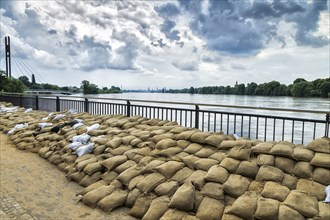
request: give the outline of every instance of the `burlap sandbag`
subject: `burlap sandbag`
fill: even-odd
[[[172,209],[167,209],[167,210],[164,214],[160,219],[161,220],[167,220],[182,219],[187,213],[183,211]]]
[[[110,183],[115,179],[116,179],[118,175],[119,174],[114,171],[107,171],[101,175],[101,179],[108,183]]]
[[[82,196],[89,192],[102,186],[107,185],[105,181],[101,180],[99,181],[94,183],[83,189],[75,195],[80,195]]]
[[[112,193],[115,189],[115,187],[111,186],[109,186],[103,185],[85,194],[82,198],[82,202],[86,205],[90,206],[91,207],[95,207],[98,201],[105,197],[106,196]]]
[[[229,214],[226,214],[226,210],[227,207],[230,208],[230,207],[226,206],[226,208],[225,207],[224,213],[221,219],[222,220],[243,220],[243,218],[233,215]]]
[[[226,169],[229,173],[235,173],[240,163],[240,161],[229,157],[226,158],[225,158],[221,161],[220,165]]]
[[[277,143],[279,144],[275,144],[272,148],[269,153],[275,155],[280,156],[284,156],[291,157],[293,153],[294,147],[292,145],[283,143]]]
[[[255,178],[256,174],[258,173],[259,167],[256,160],[253,160],[249,161],[241,161],[235,173],[244,176],[248,177]]]
[[[262,190],[263,191],[265,183],[263,182],[259,182],[254,180],[254,181],[251,182],[249,186],[248,191],[254,192],[258,194],[261,194]]]
[[[208,171],[205,177],[205,180],[214,182],[223,183],[228,179],[229,175],[228,171],[226,169],[219,165],[213,165]]]
[[[313,172],[313,180],[318,182],[324,185],[330,185],[330,171],[329,169],[321,168],[316,167]]]
[[[183,168],[176,172],[171,178],[172,180],[176,181],[180,184],[181,184],[195,171],[187,167],[183,167]]]
[[[224,193],[221,184],[212,182],[207,182],[203,187],[201,191],[201,194],[205,196],[219,200],[224,200]]]
[[[269,154],[269,153],[275,144],[275,142],[263,142],[261,143],[260,143],[255,146],[254,146],[251,148],[253,153],[258,154]]]
[[[181,152],[182,150],[183,149],[178,146],[174,146],[176,147],[172,147],[162,150],[158,153],[156,155],[160,157],[166,157],[168,158],[173,156]]]
[[[109,170],[111,170],[118,166],[119,165],[127,161],[127,156],[125,155],[117,155],[119,156],[115,156],[105,160],[101,162],[101,165],[105,167]]]
[[[118,147],[114,149],[110,148],[109,148],[105,151],[108,152],[112,154],[113,155],[123,155],[123,153],[127,151],[132,149],[132,147],[131,146],[121,145],[119,146]]]
[[[211,134],[204,132],[196,132],[192,134],[189,140],[192,142],[203,144],[205,143],[205,139]]]
[[[296,189],[296,185],[297,185],[298,178],[292,175],[286,174],[284,174],[284,176],[281,183],[282,183],[282,185],[287,187],[291,190],[292,190]]]
[[[185,211],[190,211],[193,209],[194,201],[195,188],[191,182],[186,182],[181,186],[179,187],[173,196],[169,204],[169,207],[172,208],[179,209]]]
[[[204,140],[206,144],[212,145],[213,146],[218,147],[222,141],[226,140],[226,136],[224,135],[211,135],[209,136]]]
[[[236,200],[228,211],[228,214],[232,214],[248,220],[253,219],[253,217],[257,208],[258,195],[254,192],[246,192],[246,193],[242,195],[238,198]]]
[[[218,160],[220,163],[226,156],[227,155],[223,152],[218,152],[220,151],[213,153],[215,154],[210,155],[210,157],[208,158]]]
[[[249,147],[244,145],[242,146],[236,146],[230,149],[230,151],[228,153],[228,157],[230,157],[239,160],[248,160],[250,159],[250,155],[252,151],[253,150]]]
[[[135,166],[132,167],[126,170],[119,174],[117,178],[122,184],[127,185],[128,185],[131,180],[135,177],[141,174],[142,172],[142,171],[141,167]]]
[[[265,165],[274,166],[275,163],[275,159],[273,155],[263,154],[259,154],[257,158],[257,164],[260,166]]]
[[[99,171],[101,171],[103,167],[101,165],[99,162],[93,162],[95,163],[91,163],[85,166],[83,170],[86,174],[91,175],[96,172]]]
[[[177,146],[177,142],[174,140],[169,138],[165,138],[167,139],[164,139],[160,141],[156,144],[156,148],[162,150],[172,147]]]
[[[313,151],[318,152],[330,154],[330,138],[326,137],[322,137],[324,138],[319,138],[314,140],[307,145],[307,148]]]
[[[314,157],[313,158],[310,162],[310,164],[318,167],[330,168],[330,153],[315,153]]]
[[[173,161],[169,161],[165,163],[161,165],[160,165],[155,168],[156,170],[157,171],[168,179],[172,177],[177,171],[183,168],[185,164],[181,162]]]
[[[203,158],[199,159],[193,162],[194,167],[197,169],[198,169],[202,170],[207,171],[214,165],[220,164],[219,163],[219,161],[212,159],[206,158]]]
[[[85,175],[84,177],[79,183],[81,186],[86,187],[100,180],[102,174],[99,170],[98,172],[96,172],[91,175]]]
[[[261,194],[263,197],[278,200],[282,202],[285,200],[290,192],[290,189],[278,183],[271,181],[267,181],[265,185]]]
[[[218,147],[218,149],[222,150],[226,150],[230,149],[235,146],[236,141],[232,140],[223,140]]]
[[[142,173],[150,173],[156,171],[155,168],[165,163],[165,161],[156,159],[154,160],[153,160],[149,163],[145,165],[142,169]]]
[[[72,172],[68,173],[66,177],[67,177],[68,180],[71,180],[77,183],[78,183],[84,178],[86,174],[84,172],[80,172],[78,171],[76,172]]]
[[[228,179],[223,185],[223,190],[230,195],[236,197],[236,198],[244,194],[247,189],[248,189],[250,182],[248,179],[240,175],[232,174],[231,174]]]
[[[280,205],[279,201],[273,199],[265,198],[259,198],[257,204],[257,208],[254,217],[258,219],[276,220],[278,219],[279,203]]]
[[[157,196],[151,193],[152,194],[143,194],[138,197],[134,204],[134,205],[129,212],[129,215],[136,217],[141,219],[145,215],[149,208],[151,203],[156,197]]]
[[[260,167],[256,177],[257,182],[258,181],[270,181],[281,182],[284,176],[284,175],[283,171],[275,167],[265,165]]]
[[[203,146],[197,143],[191,143],[190,145],[186,147],[183,151],[188,153],[190,154],[194,154],[196,153],[203,148]]]
[[[305,220],[305,217],[298,212],[285,205],[281,204],[279,207],[279,211],[278,218],[280,220],[292,219],[297,220]]]
[[[118,189],[114,191],[109,195],[108,195],[103,198],[97,203],[100,208],[106,212],[110,212],[114,209],[120,206],[124,205],[125,202],[129,191],[125,190]]]
[[[162,175],[158,173],[152,173],[147,176],[142,180],[138,183],[136,187],[143,193],[148,193],[155,189],[159,184],[165,181],[165,177]]]
[[[174,134],[170,133],[163,133],[165,134],[154,135],[156,136],[152,137],[152,141],[156,143],[160,142],[161,140],[168,139],[174,139]]]
[[[197,209],[196,217],[202,220],[217,220],[221,219],[225,206],[222,202],[213,198],[205,197],[204,198],[199,206],[198,211]]]
[[[130,190],[130,191],[134,189],[139,182],[145,178],[145,176],[143,175],[139,175],[135,177],[129,182],[129,184],[127,186],[128,190]]]
[[[97,162],[97,158],[94,156],[95,157],[91,157],[88,159],[78,162],[77,161],[79,158],[76,160],[77,165],[76,166],[77,170],[82,171],[83,171],[84,168],[89,164]]]
[[[194,155],[187,155],[189,156],[183,157],[181,158],[182,162],[188,167],[191,169],[195,169],[194,164],[194,162],[200,159],[200,158]]]
[[[294,190],[290,192],[290,193],[286,199],[283,204],[297,211],[306,217],[311,218],[317,215],[318,211],[318,202],[316,197],[311,195]]]
[[[137,188],[132,189],[134,190],[129,191],[129,192],[126,199],[125,206],[129,207],[133,207],[134,204],[137,199],[141,194],[140,190]]]
[[[279,168],[280,169],[286,173],[291,174],[292,174],[293,169],[295,164],[295,161],[291,159],[285,157],[281,157],[277,156],[275,158],[275,167]]]
[[[196,153],[194,154],[197,156],[201,158],[210,158],[208,157],[214,153],[216,151],[209,147],[204,147]]]
[[[206,175],[208,173],[202,170],[197,170],[193,172],[185,181],[186,182],[192,182],[196,189],[201,190],[205,183],[205,179],[204,178]]]
[[[302,192],[315,196],[318,200],[319,201],[324,201],[325,197],[326,197],[325,190],[326,186],[323,185],[313,181],[305,179],[299,179],[297,183],[297,185],[296,190]]]
[[[165,195],[170,196],[172,196],[176,191],[179,187],[179,183],[176,181],[169,181],[162,183],[157,186],[154,190],[156,194],[156,195],[161,196]]]
[[[118,173],[121,173],[132,167],[136,166],[137,163],[136,162],[132,160],[129,160],[117,166],[114,170],[115,171]]]
[[[313,151],[308,149],[304,147],[296,147],[293,152],[293,158],[297,160],[298,161],[303,161],[310,162],[314,156],[314,152]]]
[[[85,160],[89,159],[93,157],[95,157],[95,155],[93,154],[84,154],[84,155],[79,157],[75,160],[75,164],[76,162],[77,164]]]
[[[204,197],[199,190],[195,190],[194,201],[194,203],[193,212],[197,212],[199,206],[204,198]]]
[[[117,138],[113,138],[113,139],[108,141],[105,145],[106,147],[115,148],[116,148],[122,144],[122,138],[115,137]]]
[[[316,220],[326,220],[330,219],[330,205],[329,203],[319,202],[318,201],[319,212],[317,216],[313,218]]]
[[[186,140],[177,140],[177,142],[178,146],[182,148],[183,149],[184,149],[190,145],[192,143]]]
[[[294,167],[293,172],[293,174],[299,178],[305,178],[307,179],[312,177],[313,167],[309,164],[311,163],[305,162],[297,162]]]
[[[168,209],[168,205],[170,201],[170,198],[167,196],[163,196],[153,199],[148,210],[143,217],[142,220],[149,220],[160,219],[166,211]]]

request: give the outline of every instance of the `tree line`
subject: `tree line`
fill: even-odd
[[[202,94],[226,94],[241,95],[264,96],[282,96],[305,97],[330,97],[330,77],[323,79],[317,79],[313,81],[308,81],[302,78],[297,78],[292,84],[288,85],[282,84],[277,81],[273,81],[260,84],[253,82],[249,83],[246,85],[242,83],[239,84],[236,82],[235,86],[211,86],[195,88],[193,87],[181,89],[171,89],[165,92],[172,93],[179,93]]]

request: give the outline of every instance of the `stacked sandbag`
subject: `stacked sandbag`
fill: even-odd
[[[18,111],[0,114],[0,126],[5,133],[18,124],[28,123],[27,127],[19,128],[8,137],[20,149],[35,152],[65,172],[68,180],[76,182],[85,188],[79,194],[83,203],[91,207],[98,207],[107,212],[123,205],[131,208],[128,214],[141,219],[307,219],[329,219],[330,203],[323,203],[325,196],[325,187],[330,184],[330,143],[329,138],[321,138],[311,142],[306,147],[283,141],[277,142],[263,142],[256,140],[236,139],[231,135],[226,135],[221,132],[203,132],[197,129],[183,127],[174,122],[137,116],[128,117],[123,115],[91,115],[87,113],[75,113],[68,111],[49,113],[22,109]],[[53,125],[40,128],[40,123],[48,123]],[[86,147],[91,144],[91,148]]]

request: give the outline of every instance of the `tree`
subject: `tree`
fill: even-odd
[[[310,96],[310,95],[312,88],[312,87],[309,82],[305,81],[301,81],[297,83],[294,83],[292,91],[292,95],[295,97],[306,97]]]
[[[235,88],[236,91],[235,92],[236,95],[245,95],[245,91],[246,87],[245,89],[245,84],[238,84],[240,85],[236,85]]]
[[[189,92],[190,94],[194,94],[195,92],[195,91],[194,87],[190,87]]]
[[[247,86],[246,91],[246,95],[255,95],[255,92],[258,86],[256,83],[252,82],[253,83],[249,83]]]
[[[324,81],[320,86],[321,93],[321,97],[329,97],[330,91],[330,81]]]
[[[301,82],[307,82],[305,79],[301,78],[296,78],[298,79],[294,80],[293,84],[295,84]]]
[[[1,70],[0,71],[0,91],[4,92],[8,92],[23,93],[26,88],[26,86],[19,80],[14,78],[10,78],[6,77],[5,72]]]
[[[84,80],[81,83],[81,88],[83,89],[83,93],[86,94],[98,94],[99,89],[97,85],[94,84],[89,82],[90,81]]]
[[[29,78],[25,76],[22,76],[18,77],[18,79],[19,80],[27,87],[29,87],[31,83],[29,82]]]

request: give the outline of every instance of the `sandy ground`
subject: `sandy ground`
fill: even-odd
[[[135,219],[127,214],[128,208],[120,208],[108,214],[97,208],[93,209],[78,201],[78,199],[75,195],[83,188],[74,182],[69,182],[66,178],[64,173],[60,171],[54,166],[36,154],[18,150],[12,145],[8,143],[8,139],[5,134],[0,133],[0,180],[1,192],[0,219],[68,219],[114,219]]]

